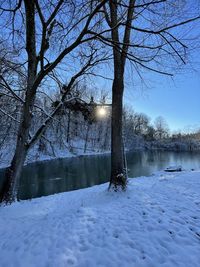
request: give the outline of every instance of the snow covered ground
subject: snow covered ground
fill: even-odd
[[[128,267],[156,267],[160,266],[167,267],[179,266],[184,267],[200,267],[200,172],[159,173],[150,177],[143,177],[130,180],[127,192],[107,192],[107,184],[96,186],[86,189],[54,195],[13,204],[6,207],[0,207],[0,267],[6,267],[56,267],[69,266],[92,267],[100,266],[111,267],[123,266]]]

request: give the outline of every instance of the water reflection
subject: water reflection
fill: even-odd
[[[75,158],[53,160],[51,161],[36,163],[25,166],[23,172],[20,184],[19,197],[21,199],[26,199],[48,195],[60,192],[68,191],[88,187],[96,184],[100,184],[108,181],[110,172],[110,155],[99,155],[97,156],[87,156]],[[127,153],[127,158],[129,173],[129,177],[146,176],[151,175],[154,171],[162,170],[171,165],[181,165],[186,169],[194,168],[195,169],[200,168],[199,153],[185,152],[175,152],[149,151],[147,152],[131,152]],[[0,188],[2,182],[3,170],[0,170]]]
[[[61,159],[45,162],[31,164],[25,167],[22,176],[19,195],[19,199],[26,199],[31,197],[35,197],[47,195],[77,189],[88,187],[96,184],[100,184],[108,181],[110,164],[110,159],[108,155],[107,156],[82,157],[66,159]]]

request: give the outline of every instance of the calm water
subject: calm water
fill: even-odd
[[[19,196],[20,199],[26,199],[48,195],[60,192],[68,191],[93,186],[91,185],[100,184],[109,181],[110,163],[110,155],[99,155],[97,156],[84,156],[76,158],[60,159],[37,163],[30,164],[24,167],[20,185]],[[131,152],[127,153],[127,160],[129,172],[129,177],[147,176],[151,175],[154,171],[162,170],[171,165],[182,165],[184,169],[189,169],[193,168],[196,169],[200,168],[200,153],[184,152],[164,152],[157,151],[153,152]],[[0,170],[0,181],[2,181],[3,174],[3,170]]]

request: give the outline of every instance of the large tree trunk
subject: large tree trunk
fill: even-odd
[[[122,124],[122,118],[123,102],[124,80],[124,62],[122,59],[122,55],[120,50],[120,46],[118,45],[119,41],[119,30],[116,26],[118,23],[118,4],[117,0],[112,0],[114,1],[110,1],[110,9],[111,25],[113,28],[111,32],[112,36],[112,40],[116,43],[113,47],[114,65],[114,78],[112,88],[112,107],[111,130],[111,171],[110,184],[109,188],[113,188],[116,192],[119,189],[126,189],[126,175],[124,175],[124,162],[123,147]]]
[[[11,165],[6,171],[6,172],[2,189],[0,193],[0,202],[10,203],[16,200],[17,200],[17,192],[18,190],[20,177],[22,170],[23,165],[26,157],[27,151],[23,143],[23,141],[19,136],[17,143],[15,153],[11,163]]]
[[[127,7],[127,15],[126,24],[124,32],[119,32],[119,19],[118,15],[119,5],[119,1],[115,0],[109,1],[110,11],[110,20],[108,24],[111,26],[111,30],[112,40],[114,44],[113,46],[114,68],[114,79],[112,89],[112,107],[111,146],[111,173],[110,184],[109,188],[113,187],[116,192],[119,188],[120,189],[126,190],[127,177],[125,160],[124,155],[124,149],[122,129],[123,96],[124,86],[124,73],[127,56],[128,49],[130,41],[131,24],[133,19],[133,15],[135,0],[129,0],[129,3]],[[123,35],[122,45],[120,45],[120,35]]]
[[[11,162],[11,166],[7,169],[4,182],[2,189],[0,193],[0,202],[10,203],[16,200],[19,183],[20,178],[25,159],[28,151],[28,144],[29,132],[31,124],[32,112],[35,99],[36,89],[34,86],[34,82],[36,77],[37,67],[36,47],[35,32],[35,7],[34,0],[24,0],[26,13],[26,48],[28,56],[28,67],[27,84],[25,100],[23,107],[22,112],[17,138],[17,142],[15,151],[14,156]]]
[[[122,128],[123,128],[122,122],[123,102],[123,94],[124,88],[123,79],[123,75],[119,77],[114,79],[112,89],[112,109],[111,132],[111,168],[110,187],[117,191],[119,189],[125,190],[126,186],[126,174],[124,168],[124,162],[123,139],[123,132]]]

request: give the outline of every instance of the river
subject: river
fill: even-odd
[[[109,181],[110,167],[110,155],[108,154],[104,155],[84,156],[46,161],[29,164],[24,167],[20,183],[19,194],[19,199],[27,199],[44,196],[56,193],[74,190],[88,187],[99,184],[104,183]],[[143,152],[127,152],[128,176],[132,178],[140,176],[148,176],[157,171],[163,170],[171,165],[182,165],[183,168],[188,169],[200,169],[200,153],[188,152],[145,151]],[[4,170],[0,170],[0,181],[2,181]]]

